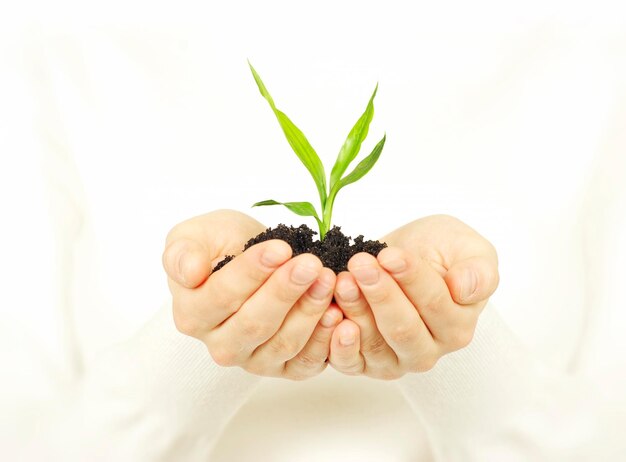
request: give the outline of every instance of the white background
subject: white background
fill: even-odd
[[[1,39],[2,67],[1,140],[3,209],[7,211],[4,275],[18,295],[5,304],[5,312],[32,305],[33,294],[45,304],[56,290],[54,245],[37,226],[45,207],[44,172],[32,168],[32,153],[72,158],[68,175],[82,182],[74,189],[79,219],[97,246],[77,278],[89,291],[90,309],[79,312],[80,336],[88,355],[134,333],[169,297],[160,260],[166,233],[178,221],[219,208],[239,209],[269,225],[302,222],[283,208],[249,209],[253,202],[269,198],[286,201],[317,200],[313,182],[289,148],[266,102],[260,97],[245,61],[253,62],[279,106],[304,131],[329,170],[346,134],[363,110],[377,81],[376,113],[364,151],[368,153],[384,132],[389,137],[380,161],[364,179],[339,193],[333,220],[348,234],[375,238],[417,217],[444,212],[461,218],[494,243],[500,255],[501,286],[493,299],[522,340],[563,368],[567,365],[585,322],[583,307],[591,302],[583,287],[584,264],[581,219],[598,208],[598,203],[583,200],[591,182],[604,183],[603,159],[621,128],[614,123],[625,101],[619,89],[624,75],[624,17],[617,4],[581,5],[568,2],[320,2],[310,3],[280,2],[168,3],[136,2],[119,6],[45,2],[3,6]],[[35,331],[33,341],[53,344],[58,335],[39,311],[34,311],[28,328]],[[11,244],[27,233],[29,246]],[[15,173],[31,172],[30,181]]]

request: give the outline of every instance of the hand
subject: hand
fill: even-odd
[[[223,366],[239,366],[252,373],[259,375],[297,379],[312,377],[325,369],[332,332],[343,317],[336,305],[330,305],[336,278],[332,270],[323,267],[319,259],[311,254],[303,254],[293,258],[290,246],[282,240],[270,240],[255,245],[240,253],[247,241],[266,229],[262,224],[244,214],[234,211],[220,210],[182,222],[173,228],[167,237],[163,260],[173,301],[174,322],[179,331],[204,342],[216,363]],[[238,255],[215,274],[210,274],[212,268],[228,254]]]
[[[354,255],[349,262],[348,271],[338,275],[334,296],[346,318],[336,328],[331,341],[330,363],[336,370],[351,375],[362,375],[384,379],[396,379],[408,372],[423,372],[431,369],[442,355],[465,347],[471,342],[479,315],[499,283],[497,254],[493,246],[469,226],[450,216],[438,215],[417,220],[404,226],[382,238],[389,246],[381,251],[377,258],[365,253]]]

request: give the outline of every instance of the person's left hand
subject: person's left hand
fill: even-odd
[[[435,215],[414,221],[394,231],[381,239],[389,245],[376,258],[366,253],[360,253],[352,257],[348,265],[348,272],[339,273],[335,288],[335,299],[346,318],[336,327],[332,337],[329,361],[336,370],[350,375],[360,375],[389,380],[396,379],[409,372],[423,372],[431,369],[444,354],[463,348],[471,342],[479,315],[498,285],[499,280],[497,255],[494,247],[474,230],[454,217],[443,215]]]

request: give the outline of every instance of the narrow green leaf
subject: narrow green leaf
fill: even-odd
[[[299,129],[284,113],[276,108],[275,113],[277,118],[290,145],[294,151],[308,170],[313,178],[317,187],[320,198],[322,204],[325,203],[327,193],[326,190],[326,182],[325,171],[322,163],[315,151],[311,146],[303,133]]]
[[[362,142],[366,139],[368,133],[369,127],[374,115],[374,109],[373,102],[377,92],[378,84],[377,84],[364,112],[353,127],[347,137],[339,153],[331,172],[330,183],[331,191],[335,184],[339,180],[350,164],[356,157],[360,150]]]
[[[258,87],[261,94],[268,102],[273,109],[275,108],[273,99],[267,90],[265,86],[260,77],[248,59],[248,63]]]
[[[282,205],[286,207],[290,210],[299,215],[304,216],[310,216],[317,217],[317,213],[313,205],[309,202],[290,202],[284,203],[273,200],[265,200],[253,204],[253,207],[257,206],[278,205]]]
[[[347,185],[355,182],[361,178],[370,171],[379,158],[384,146],[386,139],[386,133],[370,154],[359,163],[352,172],[340,180],[337,186],[337,191]]]
[[[319,157],[301,130],[281,111],[277,109],[272,98],[260,77],[251,64],[249,63],[250,68],[261,94],[269,103],[291,147],[312,176],[316,184],[322,205],[322,208],[325,203],[327,194],[326,189],[326,179],[324,167]]]
[[[315,209],[313,205],[309,202],[290,202],[284,203],[273,200],[265,200],[253,204],[253,207],[257,206],[282,205],[298,215],[303,216],[311,216],[315,218],[317,222],[319,227],[321,228],[321,222]]]

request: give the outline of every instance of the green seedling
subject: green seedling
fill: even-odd
[[[364,112],[350,131],[339,153],[331,172],[328,187],[324,167],[318,155],[300,129],[281,111],[276,106],[260,77],[251,64],[249,63],[253,75],[262,96],[266,99],[274,113],[291,147],[312,176],[318,190],[321,207],[321,219],[313,205],[309,202],[280,202],[273,200],[265,200],[256,203],[252,206],[282,205],[298,215],[314,217],[318,224],[322,241],[330,228],[334,202],[339,191],[347,185],[356,182],[369,172],[379,158],[385,143],[386,135],[381,139],[370,154],[366,157],[348,174],[343,176],[350,164],[357,156],[363,142],[367,136],[374,113],[373,101],[377,91],[377,84]]]

